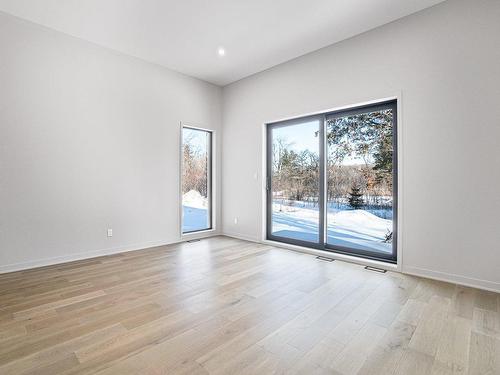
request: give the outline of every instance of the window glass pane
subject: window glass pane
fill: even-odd
[[[327,118],[326,125],[327,149],[327,244],[340,247],[388,255],[392,255],[393,222],[393,109],[385,109],[376,111]]]
[[[273,127],[271,131],[272,143],[272,171],[271,181],[272,194],[271,235],[290,239],[318,243],[319,239],[319,179],[320,175],[319,164],[319,131],[320,121],[305,119],[303,123],[294,121],[291,125]]]
[[[183,128],[183,160],[182,183],[182,206],[183,212],[182,219],[182,233],[211,229],[211,193],[210,189],[211,141],[211,133],[206,131],[188,128]]]

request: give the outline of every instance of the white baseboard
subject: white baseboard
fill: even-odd
[[[500,283],[492,281],[472,278],[464,276],[436,271],[414,267],[403,266],[403,273],[427,278],[461,285],[490,291],[500,293]]]
[[[221,235],[247,241],[259,243],[262,243],[261,239],[260,239],[256,237],[249,236],[233,232],[222,232]]]
[[[45,258],[32,261],[18,263],[5,265],[0,265],[0,274],[54,265],[81,260],[93,258],[101,256],[116,254],[132,251],[143,250],[154,247],[174,244],[197,238],[206,238],[220,235],[219,230],[212,230],[184,235],[171,239],[165,239],[121,246],[117,246],[110,248],[76,253],[64,256]]]
[[[153,247],[177,243],[181,240],[177,239],[150,241],[142,243],[119,246],[109,248],[77,253],[68,255],[41,259],[36,260],[5,265],[0,265],[0,274],[35,268],[53,265],[102,256],[145,249]]]

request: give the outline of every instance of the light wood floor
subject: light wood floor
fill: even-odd
[[[392,273],[380,274],[349,263],[319,261],[313,256],[223,237],[216,237],[193,243],[186,243],[7,274],[0,276],[0,374],[260,374],[500,374],[500,298],[498,294]]]

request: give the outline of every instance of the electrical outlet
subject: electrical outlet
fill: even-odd
[[[108,237],[112,237],[113,235],[113,230],[112,229],[108,229],[107,231],[107,235]]]
[[[236,216],[234,219],[234,224],[238,224],[238,219]]]

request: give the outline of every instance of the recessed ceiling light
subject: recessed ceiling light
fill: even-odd
[[[225,54],[225,49],[223,47],[219,47],[217,51],[218,55],[220,56],[224,56]]]

